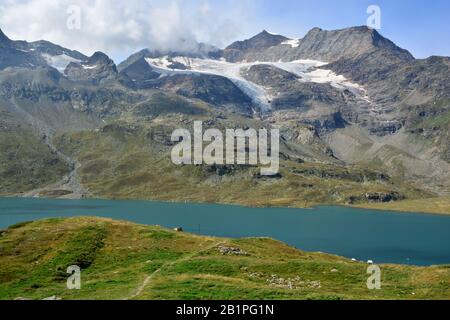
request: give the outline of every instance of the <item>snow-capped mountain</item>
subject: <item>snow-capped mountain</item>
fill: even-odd
[[[47,41],[25,42],[27,41],[14,41],[10,39],[0,30],[0,70],[10,67],[19,67],[32,68],[46,66],[50,66],[55,68],[62,73],[70,62],[80,62],[86,60],[88,57],[77,51],[67,49]]]
[[[309,59],[328,62],[329,63],[345,59],[350,59],[377,51],[381,51],[388,55],[392,60],[395,56],[396,61],[410,61],[414,59],[412,55],[406,50],[400,48],[391,41],[380,35],[377,31],[364,26],[360,26],[338,30],[328,31],[317,28],[311,30],[301,39],[290,39],[279,35],[275,35],[264,31],[252,38],[244,41],[239,41],[232,44],[223,50],[221,55],[228,61],[293,61],[301,59]]]
[[[25,124],[33,129],[41,139],[58,132],[101,130],[119,130],[120,139],[133,136],[139,126],[156,126],[143,136],[156,140],[158,152],[163,152],[170,144],[165,133],[175,126],[185,125],[200,117],[211,125],[247,127],[251,124],[279,128],[282,133],[282,153],[286,161],[327,164],[346,168],[361,165],[383,171],[404,183],[413,183],[435,194],[450,193],[450,158],[448,113],[450,109],[450,58],[435,57],[419,60],[375,31],[365,27],[354,27],[330,32],[315,27],[301,39],[293,39],[265,31],[247,40],[236,42],[222,50],[203,44],[190,44],[175,51],[159,51],[148,48],[135,53],[117,66],[106,54],[99,52],[90,57],[45,41],[32,42],[12,41],[0,31],[0,109],[7,128]],[[397,199],[407,196],[398,185],[383,178],[380,186],[382,197],[378,194],[368,198]],[[365,195],[335,196],[344,201],[364,201]],[[317,174],[307,169],[304,174]],[[123,129],[118,123],[128,123]]]

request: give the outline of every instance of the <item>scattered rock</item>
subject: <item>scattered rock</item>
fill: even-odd
[[[277,275],[270,275],[272,276],[265,281],[270,285],[268,286],[286,289],[296,289],[301,288],[320,289],[321,287],[321,282],[319,281],[304,280],[299,276],[297,276],[293,278],[287,278],[287,279],[280,277]]]
[[[233,165],[219,165],[213,164],[215,165],[207,166],[204,170],[208,173],[214,173],[219,176],[223,176],[233,174],[236,170],[237,172],[238,167]]]
[[[350,196],[347,201],[348,204],[353,204],[366,202],[371,203],[384,203],[402,200],[406,199],[404,198],[406,197],[397,192],[391,192],[387,193],[383,192],[369,192],[362,195],[356,196]]]
[[[177,227],[173,229],[175,230],[173,231],[179,232],[183,232],[183,228],[181,227]]]
[[[261,180],[269,180],[276,179],[274,180],[282,179],[283,177],[281,173],[277,173],[272,175],[263,175],[259,172],[254,175],[255,180],[256,179]]]
[[[337,273],[340,271],[336,269],[332,269],[331,272],[332,273]]]
[[[244,256],[248,256],[249,254],[243,251],[239,248],[235,248],[231,247],[219,246],[221,247],[218,247],[219,252],[224,255],[231,255]]]
[[[367,193],[366,192],[365,197],[368,202],[382,202],[382,203],[400,200],[404,199],[404,197],[398,193],[396,192],[386,193],[378,192],[376,193]]]

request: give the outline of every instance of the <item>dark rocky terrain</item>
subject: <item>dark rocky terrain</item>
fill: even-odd
[[[101,52],[96,52],[89,58],[83,63],[79,63],[71,62],[66,68],[64,72],[68,79],[77,82],[83,82],[89,84],[96,85],[103,84],[116,81],[118,78],[118,73],[117,68],[113,60],[112,60],[105,54]]]
[[[238,62],[244,60],[254,60],[266,61],[265,50],[281,45],[285,41],[289,39],[283,36],[271,34],[265,30],[264,31],[250,39],[242,41],[238,41],[232,44],[226,48],[221,52],[221,56],[225,58],[227,61],[234,62]]]

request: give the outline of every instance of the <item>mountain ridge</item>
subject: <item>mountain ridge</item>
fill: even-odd
[[[290,39],[284,36],[271,34],[265,31],[249,39],[242,41],[238,41],[222,50],[222,57],[232,62],[236,62],[244,60],[249,61],[277,61],[280,59],[284,61],[291,61],[301,59],[314,59],[330,63],[342,59],[354,58],[359,55],[375,50],[385,50],[392,53],[401,60],[406,61],[410,61],[415,58],[406,50],[398,47],[391,41],[382,36],[378,31],[369,28],[365,26],[359,26],[329,31],[318,28],[314,28],[307,32],[303,38],[299,39]]]
[[[450,110],[448,57],[431,57],[427,59],[416,59],[407,51],[367,27],[355,27],[330,31],[314,28],[302,39],[296,40],[264,31],[249,39],[231,44],[228,49],[203,52],[159,52],[149,49],[140,50],[118,65],[104,53],[98,52],[89,57],[45,41],[31,43],[2,39],[7,45],[0,47],[0,99],[0,110],[5,116],[5,127],[10,128],[13,124],[32,128],[43,149],[58,150],[69,162],[70,177],[76,176],[88,190],[89,196],[110,197],[128,197],[132,194],[145,199],[220,201],[253,205],[284,203],[295,206],[325,203],[352,204],[420,199],[450,193],[450,149],[446,143],[450,128],[447,116]],[[253,174],[251,167],[204,167],[179,171],[163,161],[157,166],[147,161],[138,161],[125,172],[124,155],[114,152],[127,145],[127,156],[140,158],[137,149],[156,162],[155,155],[167,155],[171,148],[170,131],[178,127],[189,127],[194,120],[202,120],[210,127],[278,127],[282,133],[281,152],[283,168],[279,178],[267,181]],[[191,181],[183,195],[172,190],[158,191],[143,177],[152,177],[167,184],[180,179],[180,174]],[[71,184],[63,181],[31,192],[36,195],[61,194],[70,196],[72,190],[54,190]],[[202,184],[211,185],[222,193],[223,201],[206,190],[205,197],[198,198],[192,192],[203,188]],[[28,186],[22,190],[17,183],[6,192],[29,194]],[[0,169],[5,182],[15,178],[10,169]],[[105,146],[104,154],[96,154],[93,140]],[[265,193],[268,184],[273,192],[262,202],[256,199]],[[5,154],[14,156],[13,146],[5,144]],[[15,129],[18,135],[29,134],[21,129]],[[388,178],[383,177],[372,172],[384,172]],[[108,182],[100,183],[101,177],[108,177]],[[368,176],[375,177],[367,183],[363,183]],[[155,177],[151,170],[161,173]],[[367,171],[360,173],[361,165]]]
[[[33,68],[50,66],[59,69],[64,69],[65,67],[59,67],[59,64],[67,60],[67,64],[71,61],[81,61],[87,59],[87,57],[78,51],[68,49],[45,40],[30,42],[19,40],[11,40],[0,30],[0,70],[12,67]],[[60,60],[62,56],[63,61]]]

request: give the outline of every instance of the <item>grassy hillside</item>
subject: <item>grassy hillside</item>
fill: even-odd
[[[40,188],[61,180],[69,171],[68,165],[53,152],[43,141],[36,138],[28,128],[23,128],[18,125],[4,122],[0,118],[0,195],[11,195],[28,191],[36,188]]]
[[[256,117],[249,118],[197,99],[190,99],[174,94],[153,91],[145,94],[128,106],[120,106],[120,112],[113,112],[102,121],[98,118],[99,126],[87,125],[65,130],[65,125],[50,136],[34,133],[31,126],[23,124],[7,112],[2,112],[0,120],[0,196],[23,195],[32,196],[78,198],[82,197],[220,203],[256,206],[307,207],[319,204],[359,205],[370,206],[380,203],[431,198],[437,195],[419,183],[414,183],[403,176],[403,155],[397,150],[383,148],[369,163],[349,162],[359,164],[351,165],[336,158],[312,125],[306,125],[290,114],[278,115],[269,121],[282,128],[280,175],[270,178],[259,176],[259,167],[239,166],[174,166],[169,156],[174,143],[170,141],[172,132],[178,128],[192,129],[194,120],[202,120],[205,128],[217,128],[224,132],[226,128],[261,128],[269,124]],[[440,212],[450,212],[449,205],[439,208]],[[419,166],[408,156],[404,156],[411,161],[410,168]],[[344,138],[345,145],[353,144]]]
[[[428,194],[411,186],[395,180],[375,170],[354,166],[345,166],[339,163],[309,162],[282,156],[279,176],[273,178],[261,177],[259,168],[246,166],[227,166],[223,167],[205,166],[176,166],[171,163],[170,156],[171,147],[170,136],[173,128],[166,125],[139,125],[120,122],[105,126],[102,130],[61,135],[54,143],[66,154],[76,159],[82,164],[79,173],[81,182],[86,186],[92,197],[103,198],[201,202],[216,203],[228,203],[252,206],[280,206],[305,207],[317,204],[354,204],[378,201],[383,197],[397,199],[410,198],[414,199],[426,197]],[[189,128],[192,124],[184,124]]]
[[[448,299],[450,295],[450,266],[421,268],[409,266],[382,265],[382,289],[374,291],[367,290],[367,264],[351,261],[340,257],[317,253],[302,252],[274,240],[261,238],[234,240],[191,235],[160,228],[110,220],[109,219],[87,218],[53,219],[20,224],[0,233],[0,299],[41,299],[55,295],[63,299]],[[82,268],[82,290],[66,290],[66,267],[74,264]]]
[[[438,198],[421,199],[413,200],[405,200],[396,202],[380,204],[367,204],[362,207],[380,210],[389,210],[407,212],[421,212],[428,213],[443,214],[450,215],[450,197],[442,197]]]

